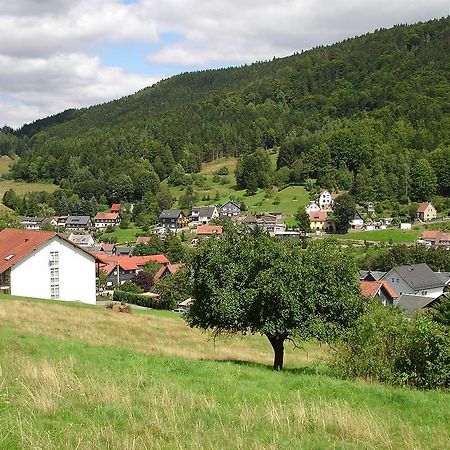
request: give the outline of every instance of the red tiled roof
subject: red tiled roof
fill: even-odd
[[[66,242],[75,247],[84,253],[94,257],[97,257],[60,235],[54,232],[35,230],[5,229],[0,232],[0,274],[17,263],[42,245],[46,242],[56,237]]]
[[[121,205],[120,203],[116,203],[111,205],[111,212],[119,212],[121,209]]]
[[[327,220],[327,212],[325,211],[318,211],[316,212],[312,212],[309,214],[309,218],[311,222],[326,222]]]
[[[429,205],[429,203],[428,202],[424,202],[420,204],[418,209],[418,213],[424,213]]]
[[[127,271],[132,270],[137,270],[141,268],[150,261],[154,261],[160,264],[164,265],[169,264],[169,261],[165,255],[130,256],[126,255],[115,256],[111,256],[100,254],[95,254],[107,265],[102,269],[109,275],[119,263],[120,268]]]
[[[393,299],[397,298],[398,296],[397,292],[393,289],[387,280],[381,280],[381,282],[388,295]]]
[[[201,225],[203,226],[198,226],[196,230],[198,236],[199,235],[218,235],[222,234],[223,230],[223,226],[217,225]]]
[[[421,237],[422,239],[435,240],[441,232],[434,230],[425,230],[427,231],[423,231]]]
[[[170,274],[173,274],[183,267],[183,264],[169,264],[165,266],[161,266],[157,272],[154,277],[155,280],[159,280],[162,277],[166,270],[168,270]]]
[[[390,298],[394,299],[398,296],[396,292],[389,284],[386,280],[377,281],[361,280],[360,281],[361,292],[364,297],[375,298],[378,293],[380,289],[384,289],[385,293]]]
[[[97,221],[100,220],[117,220],[118,216],[118,213],[114,212],[110,213],[98,213],[95,217],[94,219]]]
[[[382,285],[382,283],[377,281],[373,281],[361,280],[360,281],[361,292],[364,297],[367,297],[374,298],[377,294]]]

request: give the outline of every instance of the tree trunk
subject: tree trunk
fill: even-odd
[[[284,342],[287,336],[283,335],[266,335],[269,341],[273,348],[274,352],[274,358],[273,369],[277,371],[282,370],[283,366],[284,354]]]

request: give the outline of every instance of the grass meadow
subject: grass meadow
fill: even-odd
[[[270,371],[271,355],[268,343],[260,336],[235,337],[214,342],[207,334],[188,328],[180,317],[171,312],[151,311],[123,315],[103,308],[61,302],[39,301],[0,296],[0,448],[11,449],[246,449],[445,449],[450,439],[450,393],[435,391],[423,392],[388,387],[373,383],[345,381],[333,377],[326,367],[327,349],[309,342],[303,350],[287,349],[286,370],[280,373]]]
[[[229,200],[231,197],[243,200],[248,209],[248,213],[257,214],[271,211],[280,212],[287,216],[295,215],[299,208],[305,207],[309,201],[309,195],[303,186],[291,186],[279,191],[272,191],[269,197],[265,190],[259,189],[255,195],[247,196],[245,190],[237,190],[235,185],[236,183],[234,174],[237,158],[227,157],[208,163],[203,164],[200,172],[205,178],[205,183],[203,187],[194,187],[198,200],[196,204],[200,205],[217,204],[222,204]],[[213,181],[214,173],[223,167],[228,167],[229,175],[219,177],[227,182],[217,182]],[[183,194],[185,187],[181,186],[178,187],[170,187],[172,195],[177,199]],[[276,163],[276,155],[271,155],[271,160],[274,167]],[[218,192],[218,199],[215,198]]]
[[[362,231],[360,232],[352,232],[342,235],[336,235],[337,240],[338,239],[363,240],[372,241],[388,242],[391,241],[395,243],[403,243],[414,242],[420,237],[422,230],[420,229],[407,230],[393,229],[387,229],[385,230]]]

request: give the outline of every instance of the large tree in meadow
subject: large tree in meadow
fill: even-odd
[[[200,243],[192,259],[193,292],[195,300],[186,318],[190,326],[209,330],[218,336],[222,333],[259,333],[267,337],[274,350],[274,370],[281,370],[283,366],[285,340],[289,340],[313,338],[329,342],[337,338],[340,332],[351,324],[361,311],[361,304],[355,266],[352,260],[335,245],[328,242],[311,242],[307,249],[270,238],[258,231],[249,233],[228,231],[220,240],[210,240]]]

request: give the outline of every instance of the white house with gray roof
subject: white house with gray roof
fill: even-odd
[[[201,224],[206,225],[212,220],[219,217],[219,213],[215,205],[209,205],[211,206],[192,207],[190,215],[192,221]]]
[[[234,200],[230,200],[220,207],[220,216],[223,217],[228,217],[239,216],[241,212],[241,206],[240,202]]]
[[[433,272],[427,264],[416,264],[412,265],[404,265],[395,267],[392,269],[383,277],[397,293],[399,297],[403,294],[410,294],[433,298],[434,299],[442,295],[445,287],[444,281]]]

